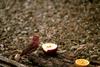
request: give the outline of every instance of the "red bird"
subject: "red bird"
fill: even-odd
[[[22,51],[21,56],[26,55],[37,49],[39,46],[39,42],[40,44],[39,40],[39,36],[37,35],[33,36],[33,38],[31,44],[30,44]]]

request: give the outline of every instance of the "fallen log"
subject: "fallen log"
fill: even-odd
[[[15,61],[7,58],[3,56],[0,56],[0,63],[6,64],[13,67],[28,67]]]

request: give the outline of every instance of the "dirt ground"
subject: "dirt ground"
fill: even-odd
[[[40,49],[36,52],[32,54],[31,58],[24,57],[24,58],[19,61],[19,63],[21,63],[29,67],[71,67],[73,64],[70,61],[71,61],[75,61],[73,59],[81,58],[85,58],[86,59],[100,62],[100,1],[98,0],[0,0],[0,55],[1,55],[8,58],[13,60],[13,56],[19,51],[26,47],[29,43],[31,38],[35,32],[38,32],[40,35],[41,43],[52,42],[52,43],[56,43],[58,46],[58,54],[55,56],[54,57],[45,55],[42,50],[40,45]],[[95,67],[97,66],[93,65],[89,67]],[[68,63],[67,59],[71,60],[69,61]]]

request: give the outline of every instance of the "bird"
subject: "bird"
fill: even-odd
[[[39,36],[38,35],[34,35],[32,39],[32,42],[28,45],[24,48],[26,49],[23,49],[21,54],[19,55],[21,56],[29,54],[36,50],[39,46],[40,41],[39,40]]]

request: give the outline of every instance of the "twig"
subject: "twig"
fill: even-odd
[[[5,57],[1,56],[0,57],[0,62],[7,64],[11,66],[18,67],[28,67],[24,65],[17,62],[13,60],[11,60]]]
[[[91,60],[90,63],[92,65],[100,65],[100,62],[95,60]]]

